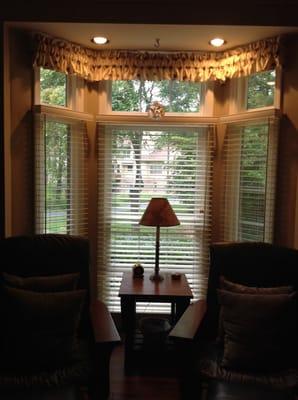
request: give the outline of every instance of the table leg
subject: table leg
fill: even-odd
[[[171,321],[170,321],[172,325],[175,323],[176,319],[176,304],[173,300],[171,303]]]
[[[133,351],[134,336],[136,321],[136,304],[134,299],[126,298],[121,297],[121,315],[122,319],[123,329],[125,336],[124,342],[125,344],[125,371],[128,371],[131,364],[131,360]]]

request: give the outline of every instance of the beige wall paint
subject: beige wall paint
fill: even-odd
[[[224,124],[218,124],[216,130],[216,141],[213,162],[213,179],[212,202],[212,236],[211,238],[212,242],[219,241],[221,236],[221,227],[219,223],[221,211],[221,197],[223,185],[222,184],[223,180],[222,155],[223,155],[222,150],[226,130]],[[229,91],[229,82],[222,84],[216,82],[214,86],[214,116],[220,117],[228,114],[229,110],[229,105],[227,98]]]
[[[97,255],[97,245],[96,241],[97,235],[97,198],[98,194],[96,185],[93,185],[97,178],[97,159],[96,122],[94,117],[94,121],[87,121],[88,147],[88,185],[89,189],[88,194],[88,205],[89,213],[88,226],[90,250],[90,261],[91,265],[90,270],[90,285],[91,295],[94,299],[96,295],[97,287],[96,283],[97,279],[96,261]],[[93,115],[98,114],[98,102],[97,83],[88,83],[85,88],[84,95],[85,111]]]
[[[286,51],[284,57],[283,79],[282,82],[282,102],[283,106],[282,110],[283,114],[280,132],[278,165],[277,184],[276,212],[275,231],[275,242],[282,245],[293,247],[295,239],[295,232],[298,229],[297,222],[298,205],[296,200],[298,172],[298,42],[297,38],[289,38],[285,46]]]

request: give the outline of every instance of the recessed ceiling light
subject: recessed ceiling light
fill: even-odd
[[[212,46],[219,47],[226,43],[224,39],[220,38],[214,38],[209,41],[209,42]]]
[[[96,36],[97,37],[93,37],[91,40],[92,42],[96,44],[101,45],[108,43],[108,39],[106,37]]]

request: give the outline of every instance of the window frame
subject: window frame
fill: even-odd
[[[62,106],[54,104],[41,103],[40,94],[40,71],[41,67],[34,67],[34,105],[41,105],[47,107],[54,107],[60,108],[64,110],[71,110],[83,112],[84,106],[84,79],[74,75],[65,74],[66,78],[66,106]]]
[[[213,91],[214,89],[214,82],[202,82],[201,87],[200,94],[202,103],[201,103],[199,112],[166,112],[163,119],[167,117],[186,118],[194,118],[198,117],[211,116],[213,115],[214,99]],[[98,83],[100,100],[99,103],[99,108],[98,110],[99,114],[106,114],[115,117],[127,117],[133,116],[147,117],[147,113],[138,111],[112,111],[112,81],[106,81]]]
[[[282,69],[280,66],[275,68],[275,72],[276,74],[275,79],[275,83],[274,100],[272,105],[268,106],[261,107],[249,109],[247,107],[247,98],[248,84],[249,76],[245,77],[235,78],[230,80],[230,84],[228,97],[229,103],[229,109],[228,114],[230,115],[248,112],[249,113],[273,109],[281,109],[281,91],[282,73]]]
[[[46,182],[40,183],[44,178],[45,173],[44,168],[44,153],[38,154],[38,147],[45,148],[44,134],[41,130],[40,116],[46,115],[49,120],[67,125],[69,130],[69,141],[68,156],[70,156],[70,164],[68,167],[71,172],[71,176],[76,175],[78,167],[85,169],[86,189],[83,193],[88,193],[87,172],[87,161],[81,159],[80,150],[77,143],[70,138],[73,134],[77,135],[76,130],[76,126],[86,122],[95,120],[91,114],[69,110],[64,107],[45,105],[37,105],[33,107],[33,113],[35,117],[35,151],[34,155],[35,163],[35,169],[34,176],[35,184],[34,227],[35,233],[45,233],[45,227],[43,223],[46,213],[46,209],[43,204],[45,200],[45,192],[43,188]],[[79,209],[79,200],[80,192],[77,188],[76,180],[72,177],[68,190],[71,190],[70,201],[70,209],[75,212],[72,216],[72,226],[67,228],[67,233],[71,234],[84,235],[88,230],[88,219],[84,223],[84,229],[81,228],[82,216]],[[37,187],[42,187],[42,190],[37,194]],[[86,142],[84,148],[89,144]],[[75,185],[75,189],[72,190],[73,185]],[[82,162],[86,163],[83,167]],[[89,201],[85,200],[87,205]],[[88,140],[83,138],[82,141]],[[88,150],[85,148],[84,151]]]
[[[245,123],[257,124],[267,120],[268,126],[268,141],[266,167],[265,200],[264,221],[264,242],[272,242],[274,238],[274,230],[276,190],[277,160],[278,146],[279,124],[281,116],[281,111],[272,107],[267,107],[261,110],[256,109],[235,115],[220,118],[223,125],[224,137],[226,137],[228,130],[228,125],[235,126]],[[237,159],[234,159],[235,163],[239,164],[239,168],[233,168],[233,186],[237,185],[237,190],[232,193],[230,197],[235,203],[225,210],[224,205],[225,200],[222,199],[226,196],[225,185],[225,180],[222,180],[221,187],[222,195],[220,201],[221,213],[219,228],[221,232],[220,236],[220,240],[225,240],[232,241],[239,240],[239,230],[241,222],[239,209],[241,192],[240,179],[241,152],[239,152]],[[226,167],[226,161],[223,161],[222,165],[223,171]],[[240,150],[241,148],[242,138],[238,144]],[[223,148],[222,157],[225,157]]]

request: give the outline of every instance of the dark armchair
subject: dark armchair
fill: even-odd
[[[257,242],[235,242],[233,243],[215,243],[210,246],[210,264],[207,296],[206,300],[200,300],[189,306],[169,335],[180,344],[180,355],[183,359],[184,371],[183,377],[185,398],[189,398],[189,393],[197,393],[197,399],[204,394],[208,400],[285,399],[294,399],[298,392],[297,331],[298,318],[297,305],[298,271],[298,250]]]
[[[1,268],[1,303],[0,310],[2,322],[0,352],[0,398],[6,398],[3,393],[9,394],[15,391],[19,393],[30,393],[29,398],[35,398],[34,394],[48,389],[54,393],[53,398],[69,398],[69,393],[77,393],[83,389],[88,391],[89,399],[106,399],[109,394],[109,365],[111,353],[114,346],[120,339],[112,318],[104,303],[97,300],[90,304],[89,289],[89,248],[88,241],[82,237],[58,234],[43,234],[39,235],[10,237],[0,240]]]

